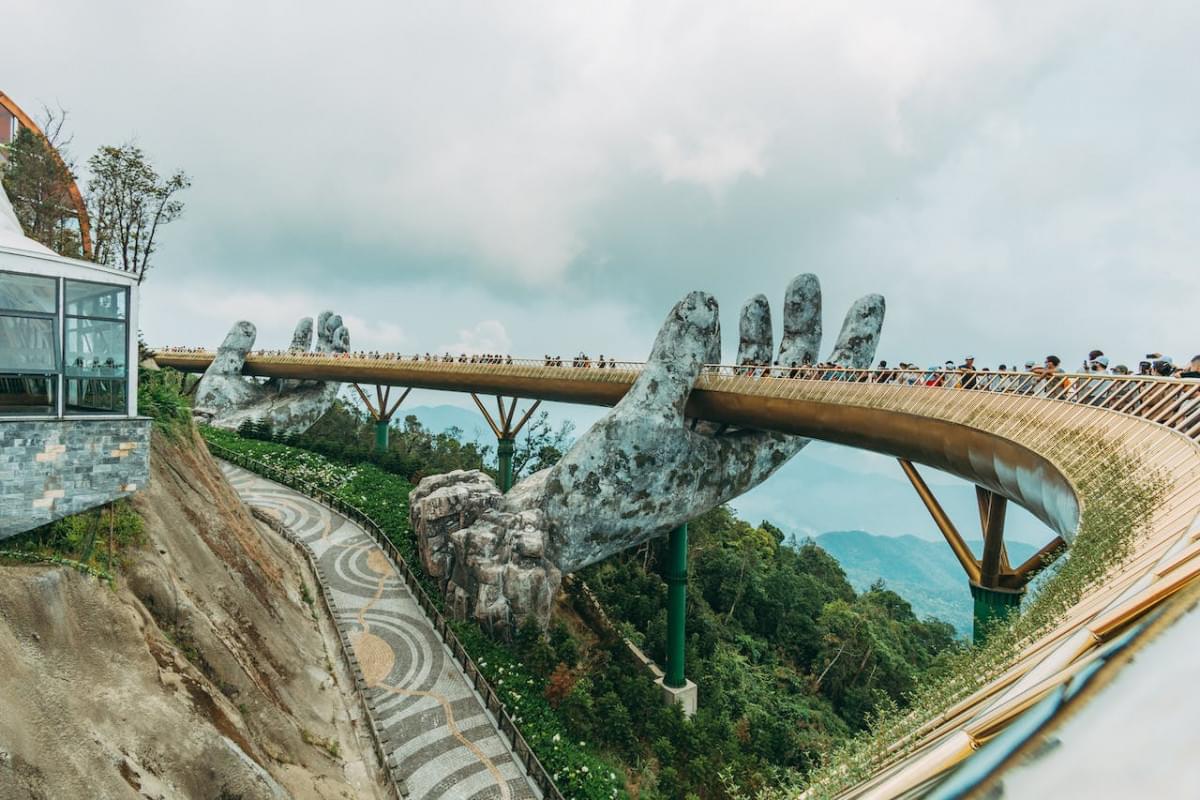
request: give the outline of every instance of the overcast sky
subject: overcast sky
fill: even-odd
[[[97,145],[135,138],[163,169],[182,167],[194,178],[184,219],[167,228],[143,298],[142,326],[149,342],[215,344],[238,317],[255,321],[264,346],[286,345],[294,319],[331,307],[350,320],[354,346],[414,351],[440,348],[643,357],[668,307],[688,289],[706,288],[722,301],[727,358],[733,357],[738,306],[760,291],[779,305],[786,282],[799,271],[817,272],[825,286],[827,331],[859,294],[881,291],[889,303],[880,357],[933,363],[973,353],[984,366],[1058,354],[1071,366],[1094,346],[1129,364],[1153,349],[1184,359],[1200,349],[1194,307],[1200,295],[1200,109],[1200,4],[1193,2],[1012,2],[595,3],[165,2],[40,0],[4,8],[0,87],[35,115],[43,103],[67,108],[80,163]]]

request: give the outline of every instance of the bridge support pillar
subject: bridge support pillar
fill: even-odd
[[[659,681],[666,701],[681,705],[687,717],[696,711],[698,691],[695,684],[685,678],[687,561],[687,527],[686,522],[669,533],[665,579],[668,586],[667,609],[667,632],[665,674]]]
[[[389,405],[391,387],[376,386],[376,403],[372,403],[360,385],[355,382],[354,387],[375,424],[374,448],[376,452],[386,452],[389,445],[389,430],[390,422],[395,412],[410,392],[411,388],[405,390],[395,403]]]
[[[1017,612],[1025,592],[1025,588],[1015,589],[985,588],[971,581],[970,588],[973,599],[973,640],[976,645],[984,643],[991,626],[1005,619],[1009,614]]]
[[[502,493],[507,493],[512,487],[514,483],[513,455],[517,436],[542,401],[535,401],[515,423],[518,398],[511,398],[511,402],[506,406],[505,399],[499,396],[496,397],[498,416],[493,417],[476,394],[472,393],[472,397],[497,439],[497,484]]]
[[[502,493],[506,493],[512,488],[514,476],[513,471],[513,455],[515,443],[515,439],[510,437],[499,437],[497,443],[499,488]]]
[[[904,459],[899,459],[900,464],[966,573],[973,600],[973,640],[978,645],[984,641],[992,625],[1018,609],[1027,583],[1065,551],[1065,542],[1058,536],[1022,564],[1014,568],[1010,564],[1003,538],[1007,503],[1006,498],[984,487],[976,486],[981,528],[984,541],[982,558],[977,559],[912,463]]]

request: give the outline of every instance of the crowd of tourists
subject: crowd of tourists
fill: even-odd
[[[1029,360],[1020,365],[999,364],[995,369],[977,366],[974,356],[923,367],[906,361],[891,365],[882,359],[874,369],[861,370],[830,362],[812,364],[805,362],[750,364],[715,368],[736,377],[795,379],[905,385],[996,392],[1060,399],[1140,413],[1152,410],[1155,416],[1189,428],[1200,426],[1200,355],[1195,356],[1185,365],[1177,365],[1170,356],[1151,352],[1137,362],[1136,372],[1123,363],[1113,364],[1102,350],[1091,350],[1076,371],[1065,368],[1059,356],[1049,355],[1040,361]],[[512,355],[431,353],[407,355],[376,351],[358,351],[341,353],[282,350],[256,350],[255,355],[441,363],[513,365]],[[602,354],[595,360],[582,351],[569,361],[571,368],[616,368],[619,362]],[[1168,378],[1195,380],[1196,385],[1166,392],[1156,387],[1154,379]],[[548,367],[562,367],[566,364],[561,356],[545,354],[541,365]],[[162,352],[201,353],[205,348],[185,347],[165,347]]]
[[[578,368],[614,368],[618,365],[616,359],[609,359],[602,353],[595,362],[588,354],[581,351],[571,361],[571,367]],[[564,367],[564,359],[560,356],[543,355],[543,365],[550,367]]]
[[[883,359],[873,370],[851,370],[841,364],[830,362],[813,364],[806,360],[799,363],[746,363],[733,368],[735,374],[754,377],[796,378],[830,380],[849,380],[956,388],[1005,390],[1025,383],[1033,376],[1051,384],[1056,376],[1061,377],[1061,385],[1070,386],[1070,375],[1170,377],[1189,379],[1200,379],[1200,355],[1194,356],[1187,365],[1177,365],[1171,357],[1158,353],[1150,353],[1137,363],[1136,372],[1123,363],[1110,366],[1110,359],[1100,350],[1091,350],[1082,362],[1079,370],[1067,370],[1058,356],[1049,354],[1043,361],[1027,360],[1022,365],[1001,363],[994,369],[976,366],[974,356],[966,356],[961,363],[951,360],[925,367],[910,362],[900,362],[893,366]],[[258,356],[284,356],[322,358],[350,358],[393,361],[476,364],[514,364],[513,356],[507,354],[489,353],[482,354],[420,353],[409,356],[393,352],[369,351],[331,352],[273,349],[260,349],[252,352]],[[569,361],[572,368],[615,368],[619,362],[602,354],[595,361],[587,353],[581,352]],[[158,349],[162,352],[199,354],[209,352],[203,347],[169,346]],[[544,367],[563,367],[566,363],[562,356],[545,354],[541,360]]]

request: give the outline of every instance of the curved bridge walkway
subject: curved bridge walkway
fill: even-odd
[[[350,639],[367,686],[367,700],[384,730],[389,759],[397,763],[412,800],[494,800],[524,800],[537,797],[490,716],[382,550],[358,525],[295,491],[222,461],[222,470],[246,504],[274,516],[313,553],[333,593],[335,622]]]

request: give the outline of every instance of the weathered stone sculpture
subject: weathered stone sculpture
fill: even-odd
[[[658,334],[644,370],[622,401],[581,438],[557,465],[527,478],[502,497],[489,478],[478,471],[456,472],[423,480],[410,497],[410,511],[425,568],[440,581],[454,611],[504,631],[531,614],[544,625],[561,576],[665,533],[762,482],[807,444],[808,439],[771,432],[721,429],[684,418],[685,405],[704,365],[720,362],[720,333],[717,301],[703,292],[692,292],[673,308]],[[820,287],[815,275],[800,275],[788,287],[784,307],[784,334],[777,361],[783,368],[815,362],[821,338]],[[869,295],[852,304],[829,360],[842,366],[864,369],[874,358],[885,311],[883,296]],[[769,304],[761,294],[745,304],[741,316],[738,364],[766,366],[773,348]]]
[[[341,388],[338,382],[278,380],[258,381],[242,376],[241,372],[245,358],[255,343],[256,327],[248,321],[239,321],[232,326],[213,361],[202,377],[195,396],[194,413],[199,419],[217,427],[236,429],[246,420],[268,422],[276,432],[298,433],[306,430],[329,409]],[[339,316],[327,311],[318,316],[316,353],[341,353],[349,350],[349,333]],[[289,353],[307,353],[312,346],[313,320],[307,317],[300,320],[295,329]]]

